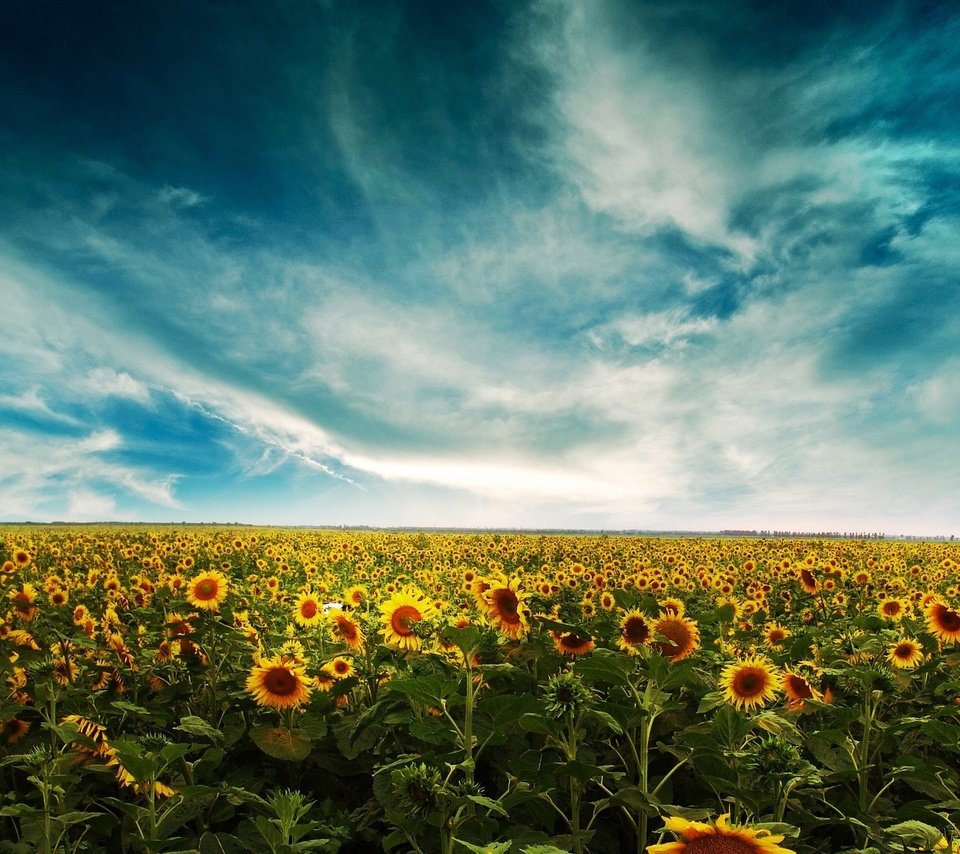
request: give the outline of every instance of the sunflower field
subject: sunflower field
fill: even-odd
[[[5,526],[0,535],[0,854],[26,852],[461,852],[715,854],[960,851],[960,549],[944,542],[410,533],[199,527]]]

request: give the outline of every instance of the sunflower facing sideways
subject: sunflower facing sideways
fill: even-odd
[[[270,708],[283,709],[299,707],[309,700],[310,694],[309,679],[301,666],[294,663],[292,659],[286,656],[278,656],[274,658],[262,658],[253,668],[246,681],[246,688],[258,705]]]
[[[384,643],[389,647],[403,651],[417,651],[421,648],[422,640],[415,632],[416,624],[433,616],[434,610],[432,603],[419,591],[409,589],[395,594],[380,606],[382,627],[381,631],[384,637]]]
[[[482,593],[482,599],[486,607],[488,621],[503,635],[514,640],[524,637],[529,631],[528,610],[525,605],[525,594],[519,590],[517,579],[499,579]]]
[[[926,614],[928,630],[943,644],[955,644],[960,642],[960,612],[955,608],[947,605],[941,601],[934,601],[928,606]]]
[[[344,643],[350,650],[357,651],[364,645],[365,636],[358,622],[349,615],[341,611],[333,611],[329,625],[330,636],[335,641]]]
[[[729,815],[720,816],[715,825],[673,817],[664,818],[665,828],[679,837],[677,841],[647,846],[647,854],[796,854],[792,850],[779,846],[784,836],[771,834],[766,830],[756,830],[746,827],[729,825]]]
[[[673,615],[663,611],[653,627],[654,635],[659,636],[664,640],[655,640],[653,644],[654,648],[673,662],[679,662],[691,656],[700,646],[700,636],[697,622],[682,615]]]

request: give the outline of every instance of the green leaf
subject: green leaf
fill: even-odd
[[[301,729],[291,730],[285,726],[275,727],[264,725],[253,726],[251,733],[251,738],[264,753],[275,758],[287,761],[301,761],[307,758],[311,752],[312,744],[310,737]]]
[[[466,797],[471,801],[489,810],[505,817],[508,815],[503,806],[497,801],[481,795],[470,794]]]
[[[944,834],[937,828],[917,820],[907,820],[883,829],[886,837],[896,839],[906,845],[917,846],[921,845],[925,847],[913,850],[932,851],[942,838]]]
[[[454,843],[474,854],[505,854],[511,848],[512,842],[493,842],[482,845],[477,845],[458,839],[454,839]]]
[[[535,697],[529,694],[516,695],[506,694],[501,694],[483,698],[477,705],[477,712],[489,716],[493,730],[503,730],[517,723],[524,714],[534,714],[542,710],[542,705]]]
[[[152,713],[147,708],[124,700],[115,700],[110,704],[113,708],[142,716],[150,716]]]
[[[609,713],[596,709],[591,709],[589,713],[590,718],[599,721],[616,734],[622,735],[623,731],[619,723]]]
[[[215,741],[221,741],[224,737],[222,732],[208,723],[207,721],[200,717],[191,715],[183,718],[178,726],[173,728],[194,735],[205,737]]]
[[[573,669],[589,683],[603,683],[623,686],[629,684],[635,668],[635,661],[625,654],[607,653],[600,651],[590,656],[579,659]]]
[[[719,691],[714,691],[703,695],[698,706],[697,713],[702,714],[712,710],[724,704],[724,700],[723,693]]]
[[[557,728],[555,722],[539,714],[526,713],[521,716],[519,720],[520,728],[525,731],[552,736],[556,736]]]
[[[400,693],[415,701],[428,706],[439,706],[442,700],[454,693],[456,686],[453,680],[436,675],[410,677],[392,679],[384,686],[387,691]]]

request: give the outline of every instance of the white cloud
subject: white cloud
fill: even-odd
[[[130,399],[146,405],[150,399],[150,391],[146,384],[133,378],[129,373],[106,367],[100,367],[89,370],[86,374],[84,388],[95,395],[105,397],[113,396]]]

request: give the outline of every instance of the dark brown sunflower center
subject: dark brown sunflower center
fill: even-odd
[[[906,643],[902,643],[897,645],[894,651],[894,656],[900,659],[907,660],[913,656],[915,649],[912,644]]]
[[[317,615],[318,611],[317,603],[311,600],[303,602],[300,609],[302,617],[306,619],[311,619]]]
[[[508,588],[502,588],[495,591],[493,595],[493,601],[498,615],[503,622],[517,624],[520,620],[518,613],[519,600],[514,592]]]
[[[644,620],[638,617],[631,617],[626,620],[622,630],[622,635],[625,640],[632,644],[640,644],[645,642],[648,638],[650,634],[649,628]]]
[[[951,632],[956,632],[960,631],[960,613],[951,608],[941,606],[937,611],[936,620],[939,626],[946,631]]]
[[[349,620],[343,617],[337,617],[336,622],[339,633],[342,637],[348,640],[353,640],[357,635],[356,626]]]
[[[762,693],[766,685],[766,680],[764,672],[751,668],[739,672],[735,678],[733,687],[736,694],[742,697],[752,697]]]
[[[413,605],[404,605],[395,609],[391,617],[391,626],[396,635],[409,636],[413,634],[412,625],[422,619],[420,612]]]
[[[216,598],[218,592],[219,586],[216,580],[212,579],[204,579],[197,584],[194,590],[194,597],[200,600],[207,600]]]
[[[899,602],[893,601],[889,601],[883,604],[883,609],[885,614],[890,616],[894,616],[900,612],[900,606]]]
[[[812,697],[812,690],[806,679],[796,675],[793,675],[788,678],[787,684],[791,695],[799,699],[807,699]]]
[[[703,836],[686,843],[684,850],[687,854],[754,854],[758,851],[757,847],[748,841],[729,836]]]
[[[297,679],[287,668],[281,667],[273,667],[263,677],[262,683],[265,690],[272,695],[285,697],[296,693],[299,684]]]

